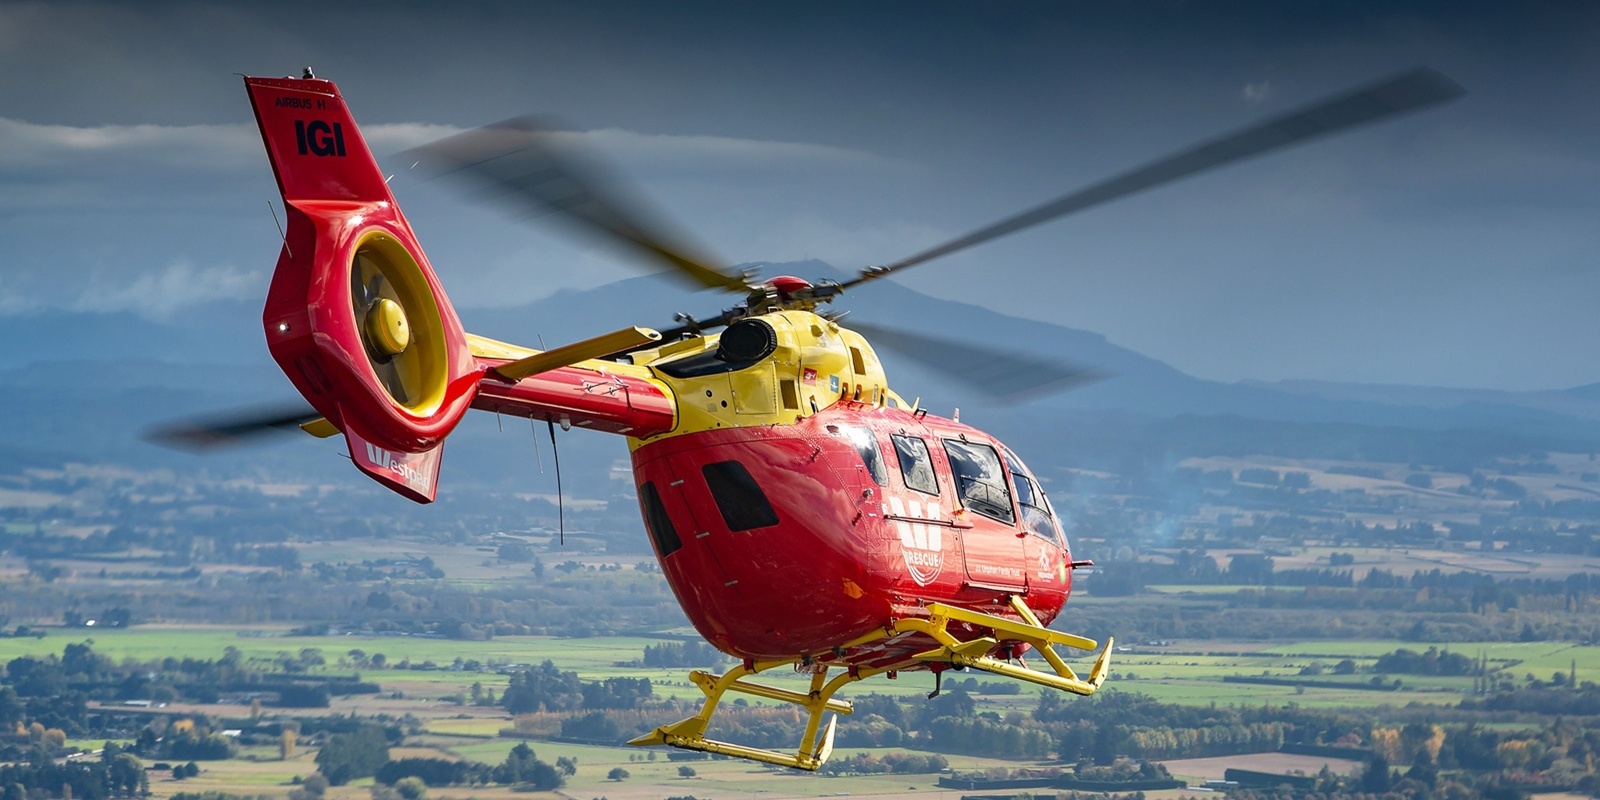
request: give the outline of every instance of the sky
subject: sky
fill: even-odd
[[[635,273],[631,263],[607,247],[470,202],[455,188],[410,173],[399,151],[460,130],[527,113],[551,114],[727,264],[820,258],[845,269],[894,260],[1187,145],[1419,64],[1456,78],[1469,92],[1458,102],[1164,187],[912,269],[894,279],[920,291],[1092,331],[1205,379],[1304,379],[1505,389],[1554,389],[1600,382],[1600,268],[1600,102],[1600,7],[1578,3],[670,3],[26,3],[0,2],[0,315],[119,310],[167,320],[212,301],[261,298],[280,244],[269,206],[277,197],[238,74],[291,75],[308,65],[338,83],[459,310],[520,304],[563,288],[594,287]]]

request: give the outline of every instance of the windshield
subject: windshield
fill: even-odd
[[[1065,540],[1056,522],[1054,513],[1044,492],[1020,458],[1008,448],[1004,448],[1006,463],[1016,488],[1018,504],[1022,515],[1022,527],[1028,532],[1066,547]]]

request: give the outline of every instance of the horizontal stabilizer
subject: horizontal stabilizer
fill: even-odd
[[[516,381],[526,377],[572,365],[583,361],[602,357],[659,341],[662,335],[654,330],[637,327],[631,327],[541,352],[494,368],[491,373],[510,381]]]
[[[317,418],[303,423],[298,426],[307,433],[317,438],[329,438],[339,433],[338,429],[334,424],[324,417]]]

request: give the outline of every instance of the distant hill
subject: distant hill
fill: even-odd
[[[1264,452],[1315,446],[1327,451],[1353,442],[1369,449],[1400,441],[1435,450],[1454,440],[1492,448],[1585,449],[1600,441],[1600,384],[1561,392],[1501,392],[1302,381],[1224,383],[1200,379],[1087,331],[1006,315],[973,305],[933,298],[894,282],[882,281],[851,292],[835,305],[855,318],[1039,355],[1068,357],[1114,375],[1102,384],[1012,407],[999,406],[933,370],[881,352],[896,390],[942,415],[959,406],[968,420],[1011,441],[1026,442],[1025,458],[1066,463],[1089,451],[1137,446],[1151,459],[1166,451],[1237,450]],[[295,396],[262,344],[258,303],[216,303],[158,322],[127,314],[66,312],[0,317],[0,387],[4,387],[8,429],[0,446],[10,452],[124,460],[162,465],[288,465],[302,462],[307,452],[338,452],[330,442],[309,442],[218,462],[165,453],[138,441],[138,432],[159,421],[232,406],[294,402]],[[630,325],[670,327],[675,311],[710,317],[735,298],[690,292],[659,276],[647,275],[584,291],[562,291],[538,301],[510,308],[461,310],[463,322],[474,333],[534,346],[568,341]],[[522,428],[502,433],[494,418],[476,420],[453,439],[445,461],[448,470],[495,483],[536,471]],[[582,444],[563,449],[564,466],[586,473],[603,486],[623,448]],[[816,261],[767,266],[763,273],[843,279],[841,272]],[[577,442],[604,437],[574,432]]]

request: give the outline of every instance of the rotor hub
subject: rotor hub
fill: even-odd
[[[375,349],[384,356],[392,357],[401,353],[409,346],[411,339],[411,330],[403,307],[392,299],[381,298],[371,304],[365,315],[364,325],[368,340]]]
[[[783,275],[774,277],[766,282],[781,297],[787,298],[812,287],[811,283],[799,277]]]

